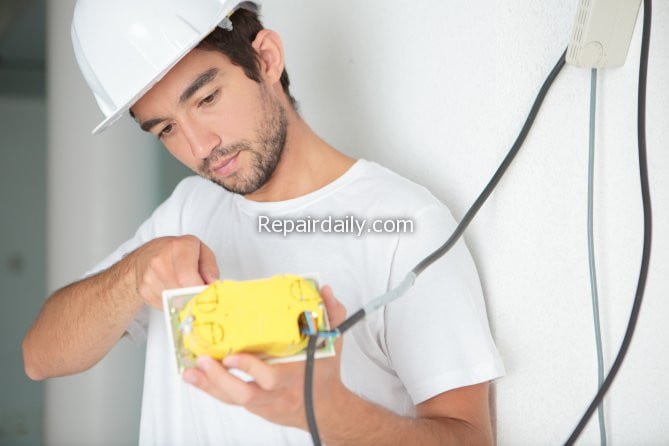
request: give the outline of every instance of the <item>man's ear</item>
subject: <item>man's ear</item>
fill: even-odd
[[[284,55],[282,42],[278,34],[271,30],[263,29],[258,32],[252,44],[253,47],[259,55],[260,65],[260,73],[262,78],[271,85],[279,82],[284,69]]]

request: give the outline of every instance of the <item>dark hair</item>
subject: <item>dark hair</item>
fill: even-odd
[[[232,31],[217,27],[198,44],[197,48],[208,50],[216,50],[226,55],[233,64],[242,68],[247,77],[259,83],[261,83],[259,54],[253,48],[252,43],[263,26],[256,13],[245,9],[238,9],[230,18],[233,27]],[[284,67],[280,80],[283,89],[294,109],[297,109],[297,104],[289,89],[290,82],[288,75]]]

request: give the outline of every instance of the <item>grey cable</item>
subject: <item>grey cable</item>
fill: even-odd
[[[587,201],[587,227],[588,249],[589,267],[593,317],[595,333],[595,337],[597,353],[598,375],[598,387],[601,387],[604,380],[604,367],[598,296],[594,247],[593,226],[594,164],[595,136],[596,103],[597,87],[597,69],[591,69],[590,97],[589,140],[588,182]],[[598,412],[600,439],[600,445],[607,446],[607,441],[603,402],[603,399],[598,408]]]
[[[416,278],[416,274],[410,271],[398,285],[397,287],[390,290],[384,294],[374,299],[363,307],[365,314],[370,314],[379,308],[396,299],[404,295],[408,289],[412,287]]]

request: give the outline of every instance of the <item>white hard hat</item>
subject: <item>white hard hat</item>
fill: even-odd
[[[211,32],[217,25],[231,30],[229,16],[240,7],[257,11],[258,3],[235,0],[78,0],[75,8],[71,31],[74,51],[78,64],[104,115],[105,119],[93,130],[93,135],[101,132],[113,123],[156,83],[183,57]]]

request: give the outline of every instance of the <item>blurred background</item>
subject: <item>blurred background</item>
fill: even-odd
[[[130,236],[141,221],[149,216],[152,209],[169,195],[175,184],[190,172],[171,157],[156,140],[138,132],[129,119],[107,136],[97,139],[90,136],[91,127],[99,117],[95,103],[75,65],[71,46],[69,29],[75,1],[0,0],[0,219],[0,300],[3,306],[0,318],[0,445],[81,444],[136,444],[139,424],[144,353],[142,348],[122,341],[111,355],[90,371],[71,378],[54,379],[46,383],[30,381],[24,374],[21,353],[21,340],[49,293],[77,279],[115,246]]]
[[[0,228],[0,298],[4,308],[0,313],[0,354],[1,360],[0,381],[2,388],[0,402],[0,444],[40,444],[43,418],[43,384],[30,382],[23,372],[21,356],[21,339],[40,306],[46,291],[45,275],[46,229],[46,117],[45,6],[43,2],[1,1],[0,9],[0,206],[2,206]]]
[[[75,280],[128,237],[188,172],[127,117],[100,136],[89,134],[102,117],[75,64],[69,33],[75,0],[0,0],[0,369],[0,445],[115,445],[137,443],[143,371],[143,349],[124,340],[90,372],[34,383],[23,374],[20,342],[48,294]],[[461,218],[515,139],[541,83],[567,45],[579,1],[486,0],[470,2],[376,0],[358,1],[264,0],[264,24],[278,31],[284,40],[291,89],[307,122],[330,143],[348,154],[376,161],[426,186]],[[589,71],[567,66],[556,80],[522,152],[465,236],[479,269],[494,334],[507,369],[507,376],[496,383],[494,401],[498,444],[562,444],[596,391],[597,375],[588,275],[586,229]],[[669,440],[669,384],[669,335],[667,290],[669,286],[669,152],[669,87],[669,3],[655,1],[648,81],[648,152],[655,231],[645,302],[628,358],[605,402],[610,444],[666,444]],[[595,235],[605,362],[608,369],[619,347],[632,303],[641,256],[642,225],[636,141],[636,95],[642,15],[641,11],[625,66],[599,72],[595,185]],[[581,444],[599,444],[595,418],[583,434]]]

